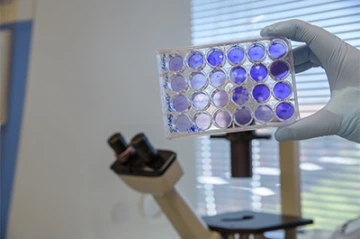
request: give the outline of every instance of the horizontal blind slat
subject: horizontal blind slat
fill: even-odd
[[[321,3],[316,7],[306,9],[301,7],[301,13],[299,12],[299,8],[288,9],[280,15],[278,11],[273,11],[271,8],[263,9],[260,11],[255,11],[257,12],[256,16],[261,15],[265,15],[271,19],[286,18],[294,18],[298,16],[302,16],[303,17],[307,15],[326,13],[327,14],[330,12],[335,12],[335,10],[346,10],[346,15],[356,13],[353,9],[360,6],[358,2],[352,2],[348,4],[344,5],[338,2],[334,3],[323,4]],[[248,9],[244,9],[245,13],[242,11],[236,13],[230,14],[229,13],[223,14],[219,13],[216,15],[212,15],[208,17],[196,18],[194,13],[192,19],[192,24],[195,25],[208,24],[213,23],[226,22],[234,20],[245,19],[247,18],[249,23],[249,15],[247,15],[252,13]],[[312,1],[316,3],[318,1]],[[334,9],[334,5],[336,6]]]

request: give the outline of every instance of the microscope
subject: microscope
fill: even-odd
[[[264,235],[265,232],[277,230],[285,230],[285,239],[296,239],[296,234],[287,232],[292,232],[297,227],[313,223],[313,221],[299,217],[270,214],[248,211],[232,212],[211,216],[200,217],[196,215],[194,211],[177,188],[176,184],[184,173],[177,159],[176,153],[169,150],[155,149],[150,142],[144,133],[140,133],[134,136],[128,144],[124,137],[119,133],[115,133],[108,139],[108,143],[115,153],[116,159],[110,167],[112,171],[116,173],[125,184],[138,192],[152,195],[181,238],[188,239],[236,239],[234,238],[247,239],[251,238],[258,239],[267,239]],[[233,154],[239,156],[239,150],[245,151],[248,155],[251,148],[249,142],[256,137],[251,131],[222,136],[213,136],[227,139],[231,141]],[[232,162],[232,176],[251,176],[251,163],[244,161],[240,162]],[[231,161],[236,160],[234,156]],[[266,138],[269,136],[261,136]]]

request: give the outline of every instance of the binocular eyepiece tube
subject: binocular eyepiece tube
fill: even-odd
[[[124,137],[119,133],[115,133],[108,139],[108,143],[113,150],[114,150],[117,155],[119,155],[126,151],[129,147],[132,147],[133,149],[146,165],[152,165],[156,167],[156,165],[160,162],[156,162],[160,159],[158,152],[152,145],[144,133],[140,133],[134,136],[129,144],[128,145]]]
[[[158,154],[157,150],[153,147],[148,139],[145,135],[144,133],[140,133],[135,136],[132,139],[130,143],[135,150],[138,154],[144,161],[146,164],[150,164],[157,160],[158,158]]]
[[[119,133],[115,133],[108,139],[108,143],[110,146],[115,152],[118,155],[124,152],[128,147],[128,145],[126,141],[123,136]]]

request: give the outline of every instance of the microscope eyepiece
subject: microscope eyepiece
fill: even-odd
[[[153,147],[148,139],[145,135],[144,133],[140,133],[133,137],[133,138],[130,143],[136,151],[141,158],[146,162],[144,163],[151,163],[158,158],[158,154],[157,150]]]
[[[124,138],[120,133],[115,133],[108,139],[108,143],[110,146],[118,155],[122,153],[126,150],[128,146],[125,139]]]

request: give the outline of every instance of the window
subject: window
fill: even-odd
[[[238,1],[232,0],[192,0],[192,44],[197,45],[230,41],[251,37],[257,37],[264,26],[280,21],[297,18],[322,27],[335,34],[355,47],[360,48],[360,1],[302,0],[304,1],[290,0],[273,1],[249,0]],[[213,215],[217,213],[247,209],[273,213],[280,213],[279,157],[278,144],[274,139],[268,140],[254,140],[252,144],[253,156],[253,170],[254,176],[250,179],[235,179],[230,177],[230,143],[224,139],[211,139],[207,137],[201,137],[196,141],[197,155],[197,194],[197,209],[200,214]],[[300,160],[303,216],[314,219],[316,228],[333,230],[338,225],[349,219],[359,216],[360,212],[360,145],[347,141],[336,136],[301,141],[300,146]],[[301,117],[305,117],[312,114],[321,108],[328,102],[330,93],[326,76],[323,69],[317,68],[296,75]],[[272,133],[274,129],[258,131],[258,133]],[[295,48],[299,43],[293,42]]]

